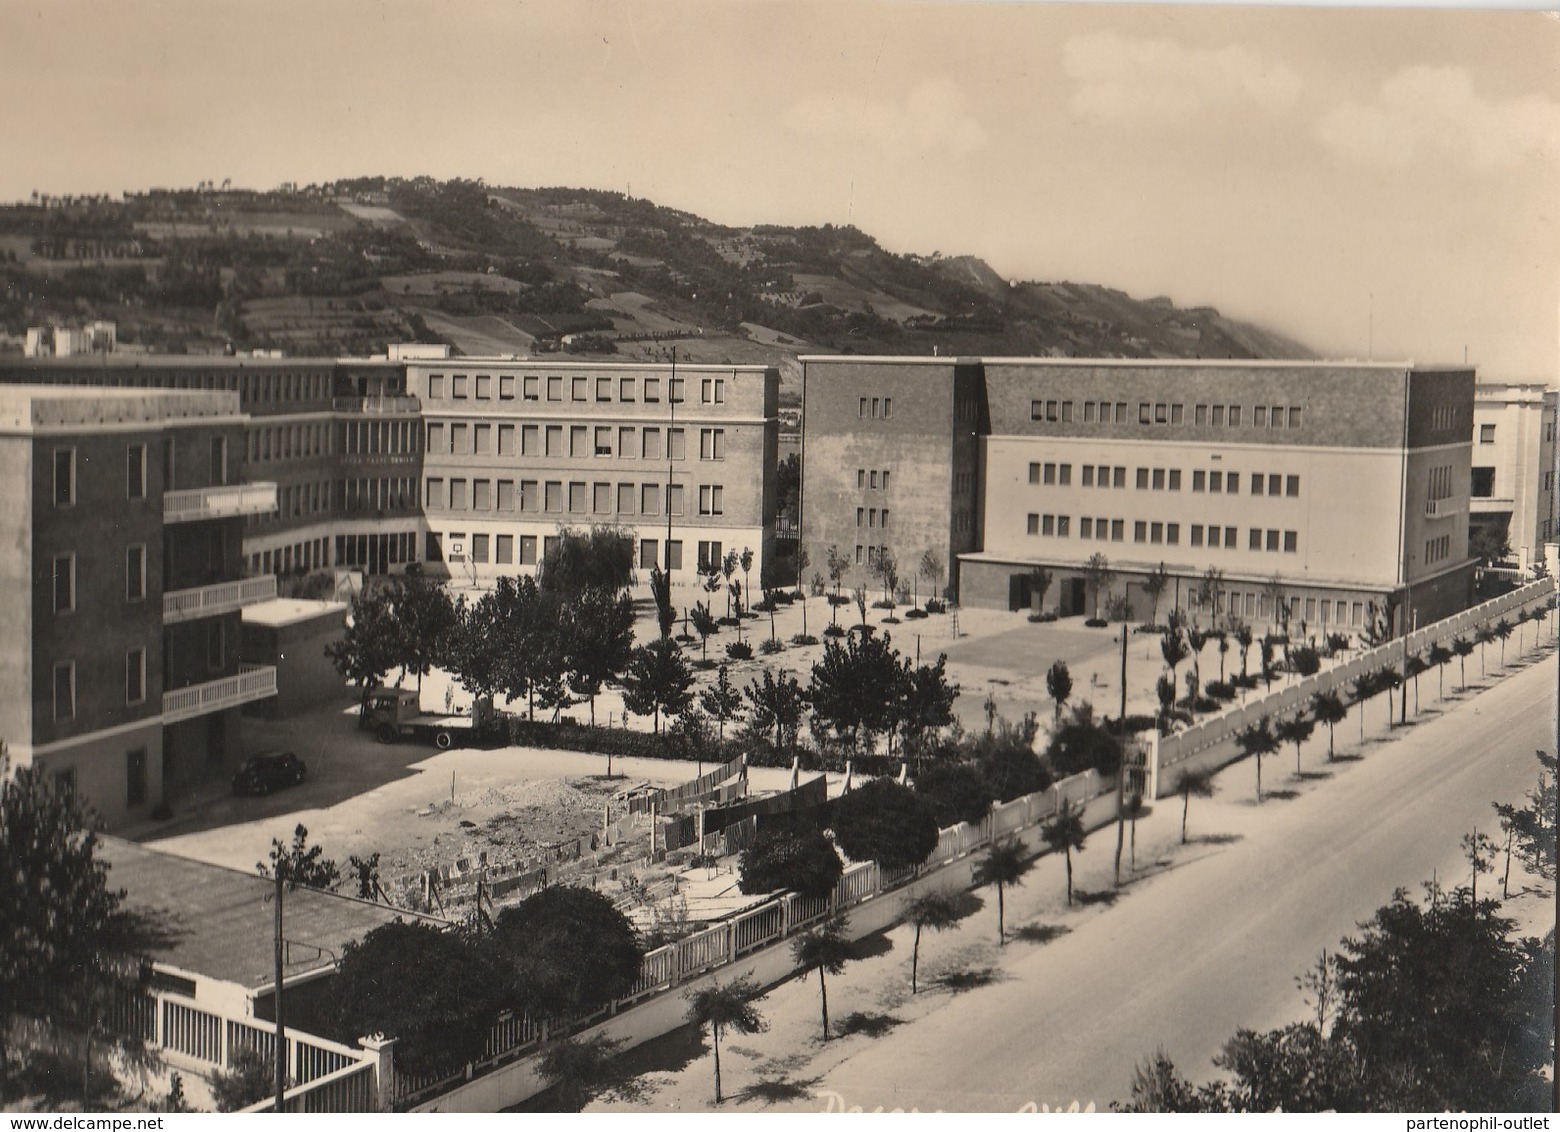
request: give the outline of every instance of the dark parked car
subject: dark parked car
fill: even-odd
[[[238,794],[250,794],[267,795],[272,791],[302,782],[306,774],[305,764],[290,752],[272,752],[248,758],[242,765],[232,779],[233,793]]]

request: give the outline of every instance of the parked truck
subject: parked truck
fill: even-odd
[[[381,742],[389,743],[408,736],[432,741],[437,748],[445,751],[458,743],[469,744],[492,719],[492,704],[490,699],[477,699],[469,712],[444,715],[425,713],[421,710],[418,693],[412,689],[382,688],[370,694],[362,725],[372,730]]]

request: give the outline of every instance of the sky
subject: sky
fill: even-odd
[[[931,0],[330,0],[0,0],[0,200],[222,182],[253,188],[375,174],[480,178],[492,185],[564,185],[620,190],[731,225],[852,223],[895,252],[979,255],[1006,278],[1093,282],[1258,321],[1331,356],[1477,364],[1485,379],[1560,382],[1560,20],[1545,12],[1152,6]]]

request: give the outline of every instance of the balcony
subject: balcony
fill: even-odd
[[[254,603],[274,599],[277,595],[277,581],[274,574],[163,593],[163,622],[169,624],[234,612]]]
[[[1467,503],[1466,499],[1452,498],[1426,500],[1425,508],[1425,517],[1431,519],[1450,518],[1466,510]]]
[[[164,492],[163,498],[163,515],[165,523],[195,521],[269,513],[277,510],[277,486],[271,482],[252,482],[246,484]]]
[[[237,675],[165,692],[163,698],[163,723],[169,724],[224,710],[277,695],[277,671],[275,667],[241,664]]]
[[[335,397],[332,404],[334,412],[369,415],[410,415],[420,413],[420,398],[413,396],[388,395],[379,397]]]

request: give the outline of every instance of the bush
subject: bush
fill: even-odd
[[[1092,769],[1106,776],[1113,775],[1120,767],[1122,755],[1122,740],[1107,727],[1094,719],[1092,705],[1084,703],[1075,707],[1056,730],[1046,751],[1046,759],[1058,777],[1066,777]],[[1156,725],[1154,717],[1146,716],[1148,728]],[[1132,719],[1126,723],[1131,728]]]
[[[789,890],[804,896],[825,897],[833,893],[843,870],[843,865],[832,843],[818,829],[800,829],[772,833],[761,832],[755,844],[742,852],[739,863],[739,890],[748,895],[763,894],[779,890]]]
[[[498,913],[490,939],[496,948],[500,967],[511,980],[511,1009],[528,1011],[533,1018],[587,1013],[630,991],[641,970],[641,955],[634,926],[607,896],[590,889],[556,884]]]
[[[824,628],[823,635],[827,637],[836,638],[845,636],[846,630],[842,627],[836,624],[832,624]]]
[[[941,600],[934,598],[929,598],[924,605],[925,611],[929,614],[940,614],[946,612],[946,603]]]
[[[963,762],[939,762],[917,773],[913,785],[915,791],[930,803],[939,828],[946,828],[959,822],[978,823],[989,810],[993,799],[986,780],[976,766]]]
[[[1233,684],[1228,681],[1208,681],[1204,686],[1204,690],[1213,700],[1232,701],[1237,695],[1237,690]]]
[[[917,620],[926,618],[929,615],[923,610],[912,607],[905,611],[905,619],[910,620]]]
[[[717,619],[717,625],[724,627],[732,627],[741,624],[741,618],[734,616],[722,616]]]
[[[1108,620],[1122,622],[1130,621],[1135,616],[1131,603],[1125,595],[1113,595],[1106,601],[1106,615]]]
[[[880,599],[871,603],[870,608],[878,610],[891,610],[896,607],[892,601],[885,599]]]
[[[274,1095],[275,1079],[275,1058],[266,1057],[255,1049],[246,1047],[238,1050],[231,1058],[232,1066],[229,1070],[216,1072],[211,1079],[211,1091],[219,1112],[235,1112]]]
[[[728,658],[734,660],[748,660],[753,657],[754,651],[751,643],[744,641],[735,641],[727,644],[725,651]]]
[[[890,779],[877,778],[842,796],[833,803],[830,824],[840,848],[854,861],[874,860],[884,869],[902,868],[922,864],[937,846],[939,826],[931,803],[910,789]]]
[[[1085,626],[1092,628],[1102,628],[1108,626],[1108,622],[1104,619],[1094,617],[1090,617],[1084,621]]]
[[[842,594],[832,594],[827,597],[828,604],[832,606],[845,606],[851,604],[854,599],[848,595]]]
[[[794,646],[802,647],[816,645],[819,643],[818,638],[812,634],[800,633],[795,635],[790,639],[790,643]]]
[[[785,646],[784,643],[777,639],[766,639],[760,642],[759,649],[760,653],[767,655],[772,655],[784,651]]]

